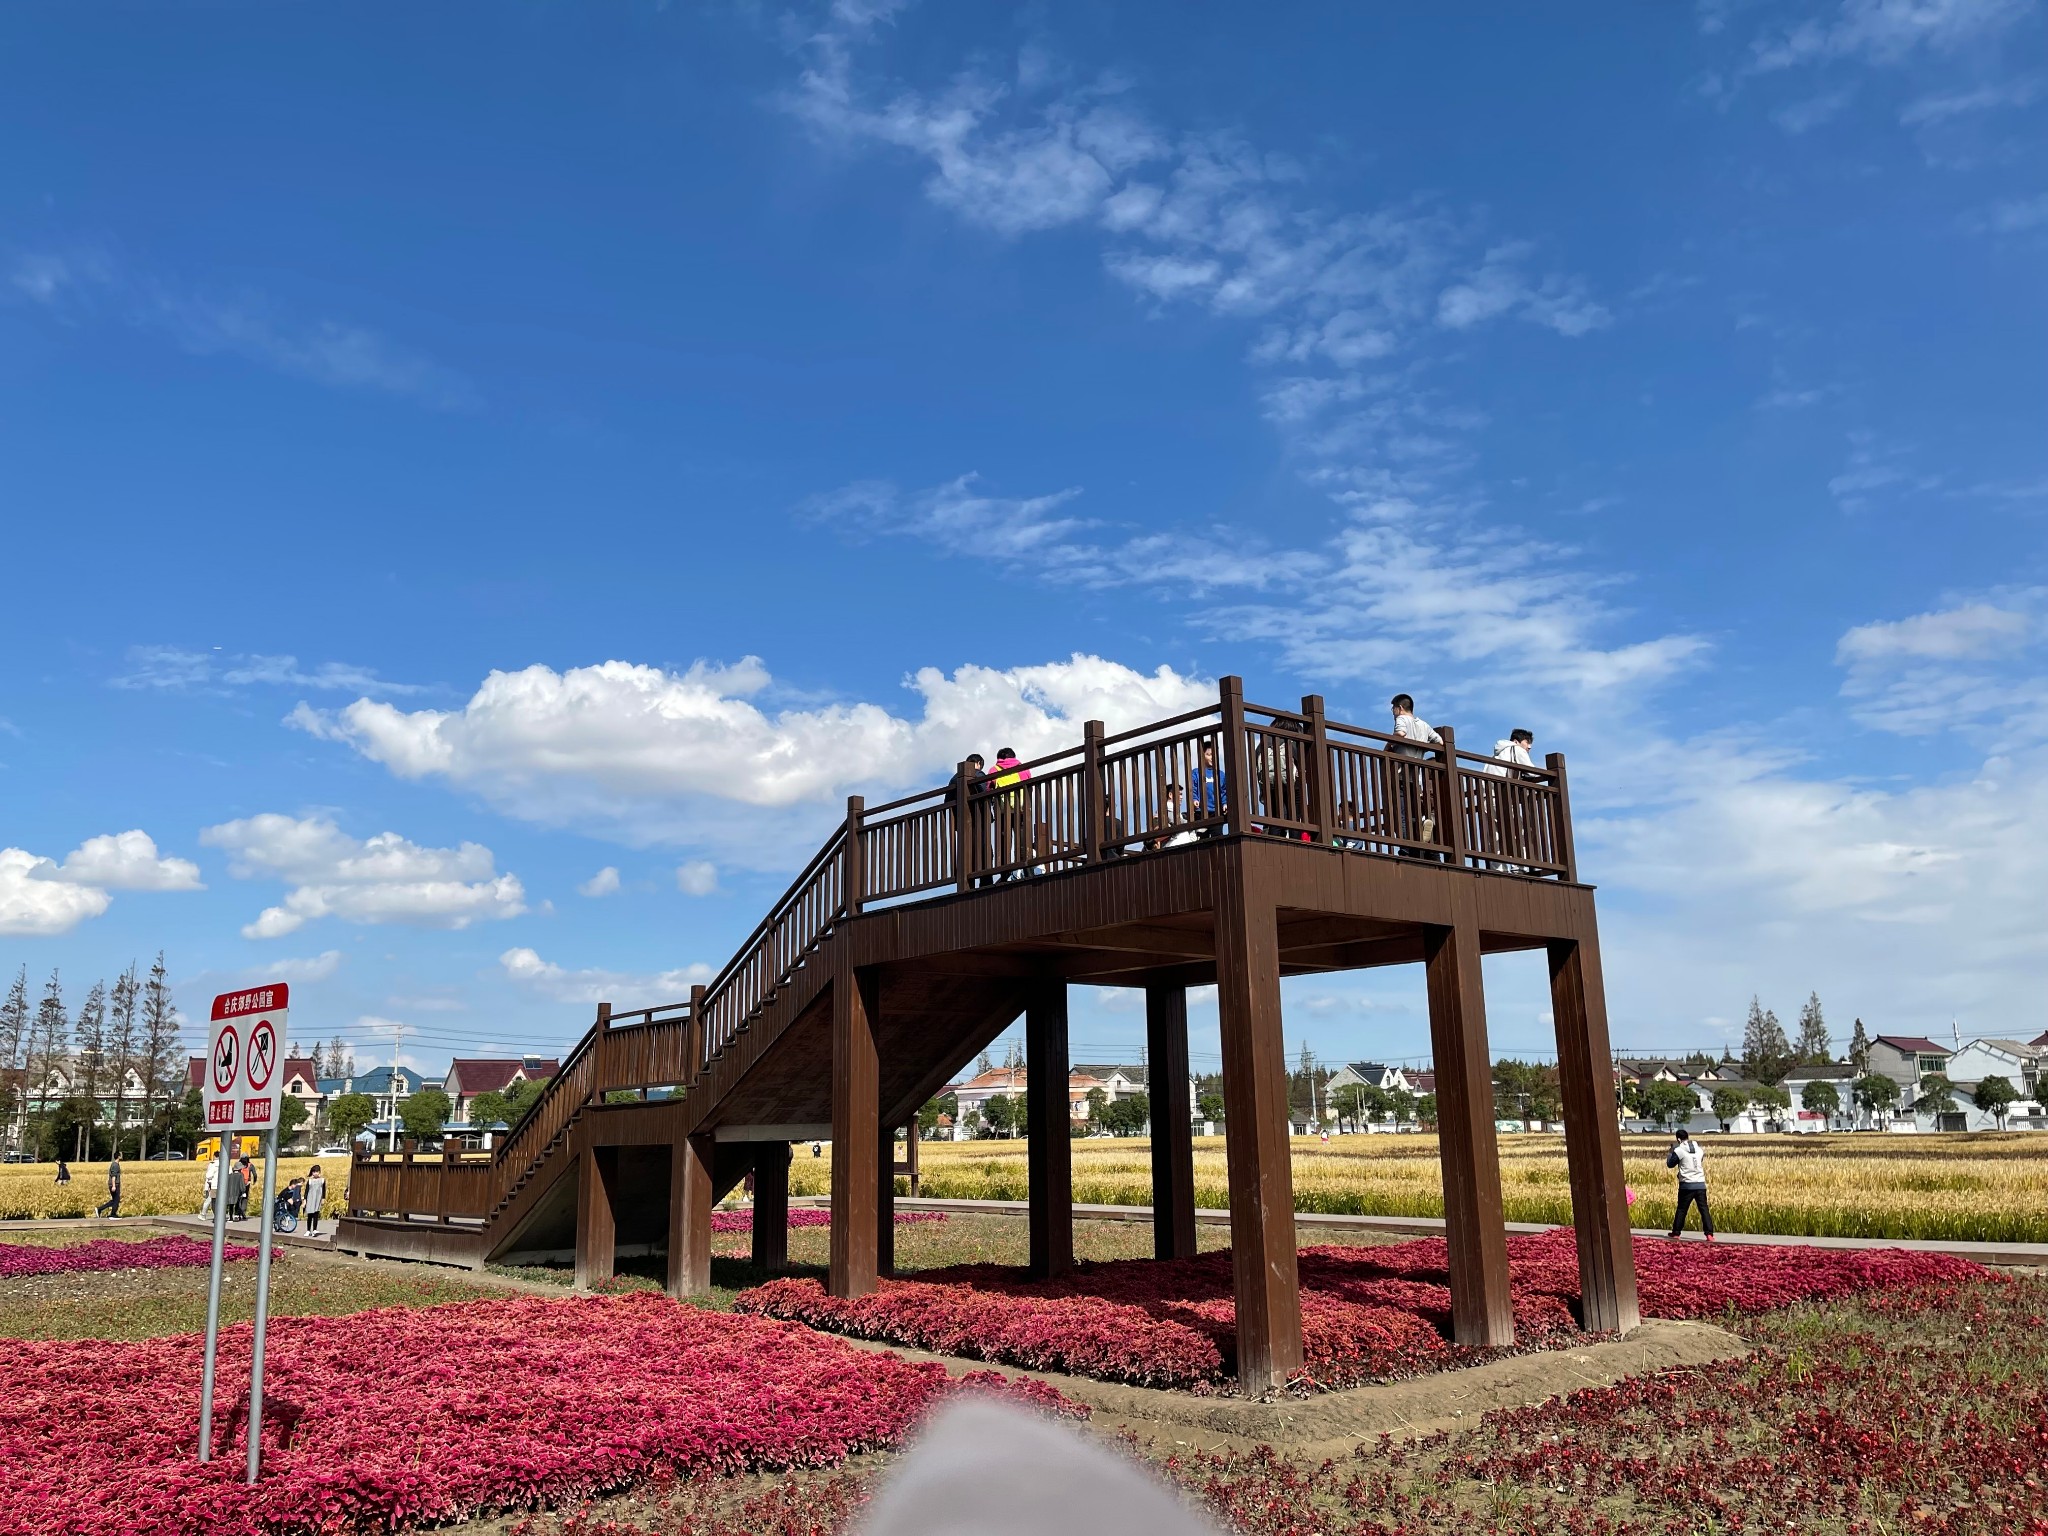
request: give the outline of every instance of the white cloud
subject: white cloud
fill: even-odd
[[[2025,589],[1999,594],[1996,601],[1972,600],[1947,609],[1857,626],[1841,636],[1835,659],[1847,671],[1841,690],[1860,723],[1899,734],[1921,736],[1954,731],[1963,725],[1986,725],[2017,742],[2033,742],[2048,734],[2048,683],[2034,651],[2047,629],[2038,615],[2048,607],[2048,589]]]
[[[580,894],[589,898],[600,898],[617,892],[621,885],[619,869],[607,865],[577,887]]]
[[[509,979],[555,1002],[586,1005],[608,1002],[623,1010],[687,1001],[691,986],[708,983],[717,972],[710,964],[696,964],[657,973],[616,972],[597,968],[570,970],[541,958],[531,947],[514,947],[500,955],[500,965]]]
[[[344,956],[340,950],[329,949],[311,957],[278,959],[251,969],[248,974],[252,979],[275,979],[294,983],[323,981],[334,975],[342,963]]]
[[[707,861],[687,861],[679,866],[676,872],[677,887],[684,894],[695,897],[709,896],[718,890],[718,873],[715,865]]]
[[[1213,696],[1213,685],[1162,667],[1149,674],[1078,652],[1067,661],[1015,668],[922,669],[905,683],[922,703],[919,714],[902,716],[874,702],[835,703],[770,712],[751,701],[770,681],[755,657],[728,668],[700,663],[681,673],[619,661],[558,672],[544,666],[490,674],[462,709],[409,711],[366,698],[331,713],[300,706],[291,721],[321,738],[343,742],[403,778],[437,777],[477,792],[508,813],[548,823],[593,822],[636,841],[726,837],[744,848],[760,831],[735,828],[729,815],[687,816],[692,802],[721,801],[769,809],[821,803],[861,788],[898,788],[942,780],[968,750],[1013,744],[1028,756],[1078,741],[1082,721],[1100,717],[1116,728],[1183,711]]]
[[[17,256],[9,274],[11,287],[30,302],[73,321],[104,318],[164,337],[193,356],[233,355],[284,375],[331,387],[372,390],[408,397],[435,408],[462,408],[475,404],[475,388],[460,375],[366,327],[329,318],[304,320],[286,315],[262,295],[246,294],[232,298],[186,290],[162,281],[133,275],[102,254],[85,252],[35,252]]]
[[[2032,196],[2006,200],[1991,206],[1980,221],[1983,227],[1994,233],[2005,234],[2021,233],[2048,225],[2048,192]]]
[[[1921,97],[1908,104],[1899,115],[1902,125],[1912,127],[1936,125],[1960,117],[2007,107],[2025,106],[2039,94],[2040,84],[2036,80],[2024,79],[2006,83],[1982,86],[1965,91]]]
[[[67,932],[81,922],[102,915],[111,905],[113,891],[184,892],[204,889],[197,866],[186,860],[160,855],[153,840],[139,829],[87,839],[60,863],[19,848],[0,848],[0,934],[48,936]]]
[[[1837,646],[1836,660],[1845,665],[1867,665],[1907,659],[1957,660],[2011,653],[2024,644],[2032,626],[2027,615],[1976,601],[1948,610],[1926,613],[1894,621],[1876,621],[1847,630]]]
[[[1840,115],[1854,97],[1854,89],[1845,87],[1788,103],[1772,112],[1772,119],[1785,131],[1796,136],[1822,125]]]
[[[1828,20],[1807,19],[1755,39],[1748,68],[1754,73],[1768,73],[1803,65],[1845,60],[1874,65],[1894,65],[1920,51],[1948,52],[1999,31],[2030,9],[2031,0],[1845,0]]]
[[[1828,480],[1827,489],[1842,511],[1854,513],[1867,509],[1876,493],[1935,489],[1940,478],[1911,472],[1906,465],[1914,449],[1908,444],[1883,444],[1872,431],[1860,430],[1849,433],[1850,449],[1842,472]]]
[[[280,905],[269,907],[241,931],[246,938],[271,938],[294,932],[306,922],[329,916],[357,924],[395,923],[460,930],[476,922],[509,918],[525,911],[523,886],[514,874],[497,875],[490,849],[468,842],[454,849],[422,847],[388,831],[362,841],[346,835],[331,820],[268,813],[204,829],[201,841],[229,852],[236,877],[279,879],[293,886]]]
[[[1514,314],[1568,336],[1578,336],[1611,323],[1609,310],[1589,298],[1578,281],[1554,274],[1532,284],[1519,267],[1531,252],[1526,244],[1516,243],[1489,250],[1478,267],[1437,295],[1437,323],[1461,331],[1503,315]]]
[[[129,689],[209,689],[218,691],[251,686],[271,686],[324,691],[409,695],[428,691],[422,687],[385,681],[370,670],[345,663],[329,662],[306,668],[290,655],[225,655],[166,645],[130,646],[126,659],[127,670],[109,680],[112,686]]]

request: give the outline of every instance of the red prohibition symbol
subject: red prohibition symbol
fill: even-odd
[[[262,1093],[266,1091],[276,1065],[277,1055],[274,1027],[268,1019],[261,1019],[252,1027],[249,1042],[249,1055],[247,1071],[247,1086],[251,1092]]]
[[[216,1093],[227,1094],[233,1091],[240,1063],[240,1042],[237,1030],[231,1025],[223,1028],[214,1048],[212,1066],[212,1074]]]

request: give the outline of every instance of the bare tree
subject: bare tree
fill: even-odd
[[[63,1003],[59,973],[53,970],[30,1027],[25,1063],[25,1092],[35,1094],[39,1112],[35,1133],[38,1143],[50,1116],[49,1081],[61,1063],[69,1037],[68,1017]]]
[[[140,1024],[142,1041],[137,1068],[144,1090],[140,1153],[146,1161],[148,1135],[160,1107],[169,1099],[183,1097],[182,1071],[174,1074],[174,1068],[183,1065],[180,1043],[180,1021],[168,987],[164,954],[160,951],[141,989]]]
[[[25,1115],[26,1107],[25,1083],[22,1077],[23,1050],[29,1036],[30,1013],[26,985],[26,968],[24,964],[0,1008],[0,1125],[11,1129],[18,1114]]]
[[[129,1074],[136,1070],[138,977],[133,962],[116,980],[112,992],[106,1040],[107,1061],[114,1085],[114,1102],[111,1131],[113,1155],[119,1157]]]
[[[74,1142],[74,1162],[90,1161],[92,1133],[99,1119],[99,1099],[106,1072],[107,991],[104,982],[96,981],[81,1008],[73,1027],[72,1050],[74,1065],[72,1084],[74,1093],[81,1097],[87,1106],[85,1118],[79,1124]]]

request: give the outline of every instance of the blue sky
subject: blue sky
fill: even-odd
[[[2043,1018],[2048,457],[2048,16],[2028,0],[1859,0],[1551,13],[1326,5],[965,7],[845,0],[837,5],[302,7],[12,7],[0,36],[0,490],[11,579],[0,631],[0,965],[87,982],[164,947],[188,1013],[225,984],[296,980],[294,1032],[378,1051],[398,1021],[409,1061],[573,1039],[595,999],[665,1001],[722,960],[836,817],[844,794],[918,787],[967,750],[1060,745],[1093,713],[1126,723],[1182,707],[1232,671],[1263,701],[1324,692],[1334,715],[1376,723],[1396,687],[1471,741],[1526,723],[1572,761],[1584,872],[1600,886],[1614,1037],[1638,1048],[1736,1037],[1752,991],[1787,1017],[1817,988],[1837,1026],[2035,1035]],[[1330,1057],[1427,1053],[1417,976],[1289,983],[1289,1039]],[[1502,1050],[1547,1050],[1549,1019],[1533,962],[1489,962],[1491,1029]],[[1091,995],[1075,1028],[1084,1056],[1128,1052],[1139,1017]]]

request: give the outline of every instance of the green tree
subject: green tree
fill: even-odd
[[[1138,1135],[1143,1133],[1151,1115],[1148,1095],[1141,1092],[1134,1092],[1119,1098],[1107,1108],[1105,1120],[1113,1135]]]
[[[1752,1102],[1770,1111],[1770,1124],[1782,1130],[1784,1114],[1791,1109],[1792,1100],[1789,1092],[1780,1085],[1763,1085],[1753,1097]]]
[[[1393,1121],[1397,1125],[1413,1122],[1418,1098],[1409,1090],[1397,1088],[1389,1091],[1390,1110]]]
[[[1710,1104],[1711,1110],[1724,1132],[1728,1131],[1733,1120],[1741,1115],[1748,1109],[1750,1100],[1748,1095],[1732,1087],[1724,1086],[1713,1090]]]
[[[1365,1084],[1361,1091],[1362,1112],[1368,1122],[1377,1123],[1382,1122],[1392,1113],[1393,1099],[1386,1090],[1374,1084]]]
[[[504,1119],[509,1127],[516,1127],[529,1115],[546,1090],[549,1078],[527,1079],[515,1085],[504,1095],[505,1107]]]
[[[443,1090],[430,1088],[414,1093],[402,1103],[399,1117],[407,1135],[419,1142],[438,1139],[452,1112],[452,1101]]]
[[[0,1129],[10,1128],[17,1113],[25,1111],[25,1100],[17,1100],[15,1089],[20,1085],[18,1075],[29,1036],[31,1013],[28,1000],[25,964],[0,1005]]]
[[[1099,1087],[1089,1090],[1086,1096],[1087,1112],[1087,1121],[1090,1126],[1109,1129],[1105,1122],[1105,1116],[1110,1104],[1106,1090]]]
[[[1437,1100],[1435,1094],[1423,1094],[1416,1101],[1415,1113],[1418,1123],[1425,1127],[1433,1128],[1437,1122]]]
[[[1015,1128],[1017,1119],[1017,1105],[1009,1095],[995,1094],[985,1101],[982,1111],[983,1121],[993,1136],[1008,1137]]]
[[[302,1129],[311,1117],[311,1112],[303,1101],[295,1095],[287,1093],[283,1097],[280,1108],[278,1129],[282,1140],[288,1141]]]
[[[1862,1020],[1858,1017],[1854,1021],[1852,1036],[1848,1052],[1848,1060],[1852,1073],[1859,1078],[1867,1074],[1869,1069],[1870,1040]]]
[[[333,1100],[328,1109],[328,1123],[334,1134],[343,1142],[351,1142],[365,1130],[376,1117],[376,1102],[370,1095],[358,1092],[344,1094]]]
[[[181,1143],[188,1153],[194,1150],[204,1125],[204,1103],[199,1088],[188,1086],[183,1094],[168,1104],[159,1118],[157,1128],[159,1133],[175,1143]]]
[[[32,1020],[25,1064],[27,1094],[33,1096],[37,1109],[33,1136],[39,1149],[49,1143],[47,1128],[56,1113],[58,1103],[49,1098],[51,1076],[61,1064],[69,1034],[69,1017],[64,1005],[58,971],[53,970]]]
[[[919,1109],[918,1122],[920,1134],[928,1137],[938,1129],[939,1119],[943,1116],[957,1119],[957,1100],[954,1094],[946,1093],[929,1100]]]
[[[473,1126],[482,1127],[492,1126],[501,1121],[509,1121],[509,1106],[505,1095],[497,1090],[487,1090],[476,1095],[471,1099],[468,1109],[468,1123]]]
[[[1801,1105],[1807,1110],[1825,1116],[1830,1126],[1841,1109],[1840,1095],[1833,1083],[1814,1079],[1805,1084],[1801,1092]]]
[[[2005,1128],[2008,1108],[2018,1095],[2011,1081],[2002,1075],[1991,1075],[1980,1080],[1972,1096],[1974,1104],[1982,1111],[1995,1117],[2001,1130]]]
[[[1774,1011],[1762,1009],[1759,998],[1753,996],[1744,1034],[1743,1064],[1748,1075],[1761,1083],[1776,1084],[1795,1063],[1793,1049]]]
[[[1941,1073],[1929,1073],[1921,1076],[1914,1110],[1936,1116],[1953,1112],[1955,1105],[1955,1087],[1946,1075]]]
[[[1225,1119],[1225,1102],[1220,1093],[1212,1091],[1201,1093],[1198,1098],[1198,1110],[1201,1119],[1208,1122],[1219,1122]]]
[[[1866,1073],[1855,1081],[1852,1090],[1855,1102],[1875,1120],[1889,1115],[1897,1106],[1900,1096],[1900,1087],[1895,1079],[1879,1073]]]
[[[1330,1097],[1340,1128],[1356,1129],[1361,1125],[1365,1111],[1363,1087],[1355,1083],[1348,1083],[1333,1090]]]
[[[141,989],[140,1041],[134,1066],[144,1090],[143,1116],[145,1127],[139,1150],[146,1160],[148,1153],[148,1127],[164,1123],[163,1108],[174,1109],[185,1090],[181,1036],[182,1023],[171,997],[165,955],[160,951]]]
[[[1800,1064],[1816,1066],[1828,1063],[1831,1059],[1831,1041],[1818,996],[1815,991],[1809,997],[1800,1014],[1797,1026],[1797,1036],[1794,1048]]]
[[[132,962],[130,967],[118,978],[112,990],[107,1037],[107,1056],[109,1073],[114,1092],[111,1138],[115,1154],[119,1153],[127,1107],[126,1088],[128,1074],[136,1068],[136,1012],[140,985]]]
[[[1641,1092],[1642,1113],[1644,1117],[1667,1127],[1674,1127],[1690,1119],[1698,1111],[1698,1100],[1693,1090],[1684,1084],[1667,1080],[1653,1080],[1643,1085]]]
[[[73,1132],[74,1161],[91,1161],[93,1141],[99,1118],[100,1097],[106,1080],[106,1049],[107,1027],[106,990],[104,982],[95,982],[77,1016],[73,1029],[74,1088],[84,1107],[84,1116]]]

